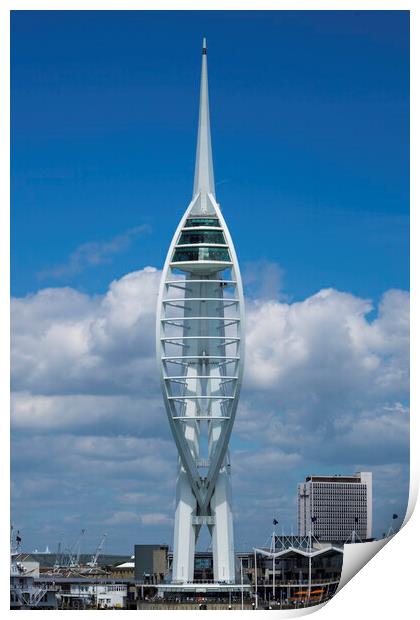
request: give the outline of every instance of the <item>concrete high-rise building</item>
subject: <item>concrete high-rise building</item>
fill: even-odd
[[[306,536],[312,533],[319,541],[339,541],[343,542],[352,537],[353,531],[359,539],[372,538],[372,472],[361,472],[348,476],[341,475],[329,476],[308,476],[305,482],[298,484],[298,527],[299,535]]]
[[[192,199],[178,226],[171,243],[163,270],[158,301],[156,338],[157,352],[162,391],[170,426],[179,453],[177,478],[172,581],[180,584],[193,580],[195,548],[202,525],[208,528],[212,541],[214,579],[234,584],[235,572],[230,465],[228,446],[237,406],[243,372],[244,350],[244,307],[242,283],[234,246],[216,198],[213,170],[209,113],[206,40],[203,44],[198,134],[195,171]]]

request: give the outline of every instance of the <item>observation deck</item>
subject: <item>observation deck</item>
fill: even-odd
[[[172,268],[191,273],[199,273],[203,275],[207,275],[221,271],[232,266],[232,261],[228,246],[223,229],[217,217],[207,217],[188,217],[177,241],[170,264]]]

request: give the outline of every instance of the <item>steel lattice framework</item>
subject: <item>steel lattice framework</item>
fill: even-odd
[[[201,527],[206,524],[212,538],[214,579],[229,582],[235,582],[235,571],[231,501],[230,465],[228,446],[236,411],[242,378],[244,357],[244,307],[242,283],[237,258],[230,234],[215,197],[209,116],[206,45],[204,40],[203,47],[199,122],[193,198],[179,224],[171,243],[163,271],[159,293],[156,330],[157,354],[163,396],[172,433],[179,453],[174,537],[173,582],[193,581],[195,547]]]

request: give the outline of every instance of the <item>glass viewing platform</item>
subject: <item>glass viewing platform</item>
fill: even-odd
[[[171,262],[172,266],[184,271],[193,272],[210,273],[222,270],[232,265],[227,242],[222,228],[218,219],[210,217],[190,217],[186,221],[179,238]]]

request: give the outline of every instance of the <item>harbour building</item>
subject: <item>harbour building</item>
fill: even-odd
[[[298,484],[297,502],[298,510],[298,531],[300,536],[314,535],[319,541],[328,541],[345,542],[354,539],[364,540],[372,538],[372,472],[360,472],[353,475],[313,475],[306,477],[306,481]]]

